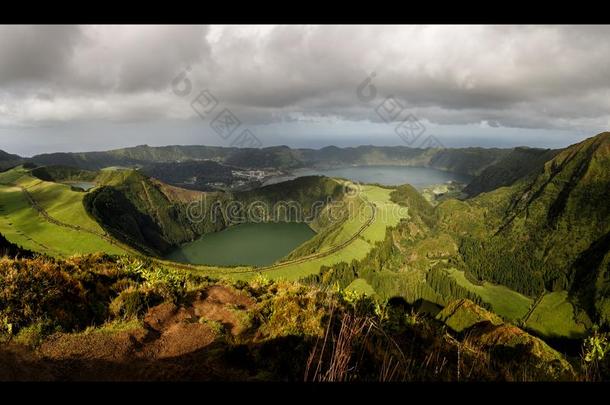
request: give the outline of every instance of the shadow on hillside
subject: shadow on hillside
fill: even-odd
[[[7,345],[0,350],[0,381],[302,381],[307,361],[312,345],[302,337],[288,336],[256,344],[242,345],[233,345],[217,341],[204,348],[179,356],[168,358],[141,358],[135,355],[122,361],[111,361],[100,359],[71,358],[59,359],[42,358],[22,346]]]

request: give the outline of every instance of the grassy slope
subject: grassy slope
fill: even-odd
[[[479,297],[495,311],[508,320],[519,320],[526,315],[534,300],[504,286],[487,283],[476,285],[467,280],[463,272],[453,268],[449,260],[458,256],[458,241],[455,234],[463,233],[477,235],[485,234],[485,230],[478,222],[481,217],[489,215],[487,206],[472,206],[467,203],[454,200],[449,200],[442,203],[440,209],[435,209],[427,203],[416,190],[409,186],[402,186],[392,192],[394,201],[409,208],[409,221],[403,222],[391,232],[389,245],[393,252],[388,259],[383,253],[383,249],[376,253],[378,258],[371,260],[363,265],[359,278],[365,278],[368,284],[378,296],[384,297],[401,296],[411,303],[421,299],[444,305],[447,299],[446,290],[436,290],[435,284],[429,278],[431,270],[438,267],[443,269],[440,274]],[[441,226],[445,217],[451,218],[447,226]],[[377,232],[385,232],[385,228],[379,228]],[[378,268],[372,272],[366,270],[370,268]],[[375,192],[380,192],[383,188],[377,188]]]
[[[0,220],[0,233],[4,234],[11,242],[21,245],[25,248],[59,257],[102,251],[111,254],[123,254],[125,251],[101,238],[86,232],[81,232],[53,224],[44,220],[30,204],[20,188],[6,184],[10,183],[27,188],[34,199],[53,217],[61,221],[96,232],[103,233],[99,225],[88,216],[83,207],[82,200],[84,193],[71,191],[69,186],[48,182],[44,182],[29,176],[25,170],[18,168],[2,174],[0,178],[0,190],[2,210]]]
[[[476,285],[467,280],[463,272],[454,269],[450,269],[448,274],[460,285],[480,296],[484,302],[488,303],[492,306],[493,311],[509,320],[513,321],[518,320],[524,317],[533,303],[532,299],[501,285],[496,285],[485,282],[481,285]]]
[[[107,231],[115,237],[139,247],[141,251],[158,254],[166,253],[174,245],[190,241],[204,233],[205,222],[197,223],[188,220],[186,202],[172,199],[165,193],[162,185],[134,170],[117,170],[107,169],[101,171],[96,180],[100,187],[86,197],[85,202],[86,208]],[[196,199],[202,193],[189,193],[192,199]]]
[[[392,190],[373,186],[362,186],[362,197],[375,204],[377,212],[374,221],[362,233],[358,238],[341,250],[328,256],[270,271],[264,275],[275,278],[280,277],[285,279],[294,280],[317,272],[322,265],[328,266],[342,262],[350,262],[355,259],[362,259],[373,247],[375,243],[383,240],[385,236],[385,229],[389,226],[394,226],[403,218],[407,216],[406,211],[390,201],[390,194]],[[345,223],[343,230],[345,234],[353,235],[362,226],[363,220],[370,218],[370,210],[367,206],[363,205],[360,212]],[[323,246],[322,252],[329,247]]]
[[[565,149],[544,165],[544,170],[536,176],[524,179],[509,187],[482,194],[469,203],[471,209],[487,215],[479,216],[478,221],[487,231],[475,236],[483,243],[482,249],[471,256],[475,260],[466,263],[479,277],[506,285],[534,297],[544,289],[551,291],[568,290],[590,314],[604,321],[610,320],[610,312],[603,309],[602,303],[610,297],[610,284],[606,281],[604,265],[586,256],[594,244],[609,246],[610,220],[609,189],[610,179],[610,133],[603,133]],[[581,265],[578,271],[573,271],[579,261]]]
[[[357,278],[344,289],[347,291],[351,291],[369,296],[374,296],[376,293],[372,286],[365,280],[361,278]]]
[[[48,214],[59,221],[79,226],[85,229],[95,232],[103,233],[102,229],[86,212],[82,203],[84,193],[72,191],[70,186],[62,184],[42,181],[28,176],[23,176],[14,184],[25,187],[42,208],[46,210]]]
[[[541,173],[521,180],[509,187],[502,187],[463,202],[453,200],[441,203],[435,211],[439,231],[450,233],[457,240],[475,241],[463,267],[478,277],[527,293],[532,299],[543,289],[565,291],[546,295],[529,319],[528,326],[539,333],[547,335],[572,336],[582,332],[582,326],[575,322],[572,303],[567,301],[565,290],[580,291],[577,302],[580,306],[588,300],[594,301],[603,318],[602,304],[609,291],[608,284],[596,272],[604,266],[581,255],[595,242],[603,249],[603,240],[608,231],[608,159],[610,155],[610,134],[604,133],[566,149],[545,164]],[[510,294],[498,299],[481,289],[480,296],[500,313],[522,314],[525,303],[520,300],[509,300]],[[468,282],[460,271],[451,275],[472,291],[481,288]],[[575,274],[569,270],[580,254],[583,265]]]
[[[54,256],[68,256],[74,254],[101,251],[120,254],[125,252],[103,240],[93,235],[60,227],[42,220],[28,202],[19,187],[1,186],[3,198],[3,215],[0,227],[9,240],[30,249],[47,253]],[[263,272],[267,278],[297,279],[316,272],[321,267],[363,258],[376,242],[383,240],[386,227],[395,225],[406,216],[405,207],[400,211],[398,206],[390,200],[391,190],[375,186],[363,186],[362,196],[377,206],[377,217],[360,237],[339,251],[328,256]],[[32,195],[49,214],[64,222],[78,225],[100,233],[102,229],[86,213],[82,205],[83,193],[71,191],[68,186],[38,180],[27,175],[27,171],[16,169],[2,174],[0,181],[14,183],[27,188]],[[567,302],[561,293],[546,296],[529,318],[527,326],[542,335],[570,336],[582,332],[582,326],[575,323],[571,304]],[[461,271],[451,270],[449,275],[462,286],[475,293],[492,306],[493,310],[508,319],[521,319],[532,305],[533,300],[503,286],[485,283],[481,286],[470,283]],[[361,204],[358,211],[354,213],[337,229],[335,237],[325,240],[318,251],[324,251],[348,239],[361,227],[364,219],[370,218],[370,210],[367,205]],[[229,270],[216,267],[199,266],[196,272],[227,276],[234,279],[250,279],[257,275],[257,271],[231,274],[235,271],[253,270],[249,267]],[[436,241],[446,248],[447,242],[442,235],[437,238],[423,240],[417,250],[433,251]],[[354,282],[347,288],[375,295],[375,290],[364,280]],[[35,238],[27,237],[35,234]],[[461,204],[452,202],[448,204]]]
[[[568,301],[568,293],[565,291],[549,293],[545,295],[529,317],[526,324],[527,328],[545,336],[554,337],[567,337],[574,338],[581,337],[585,332],[585,325],[578,323],[575,319],[574,306]]]

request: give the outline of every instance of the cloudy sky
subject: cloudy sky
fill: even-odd
[[[445,146],[524,146],[562,147],[610,128],[610,27],[518,26],[101,26],[1,26],[0,31],[0,149],[25,155],[51,151],[99,150],[132,145],[202,144],[230,146],[247,130],[264,146],[285,144],[300,147],[344,146],[363,144],[418,146],[417,142],[432,134]],[[425,134],[414,140],[399,137],[394,129],[406,118]],[[213,123],[216,118],[224,119],[228,110],[235,125],[220,133]]]

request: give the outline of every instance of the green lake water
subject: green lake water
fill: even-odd
[[[168,255],[166,259],[179,262],[195,264],[204,264],[224,266],[239,265],[252,265],[261,266],[268,265],[285,256],[301,244],[316,234],[307,224],[301,223],[246,223],[233,226],[222,231],[205,235],[197,240],[182,246]]]

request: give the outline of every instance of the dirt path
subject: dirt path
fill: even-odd
[[[546,294],[546,291],[543,291],[536,299],[529,310],[528,311],[522,319],[521,322],[525,325],[528,321],[531,316]]]
[[[18,185],[12,185],[20,189],[30,204],[46,221],[55,225],[71,229],[80,232],[85,232],[101,238],[125,251],[127,254],[140,254],[122,244],[121,244],[113,238],[101,233],[82,227],[78,225],[74,225],[60,221],[48,214],[48,212],[42,207],[37,202],[25,187]]]

